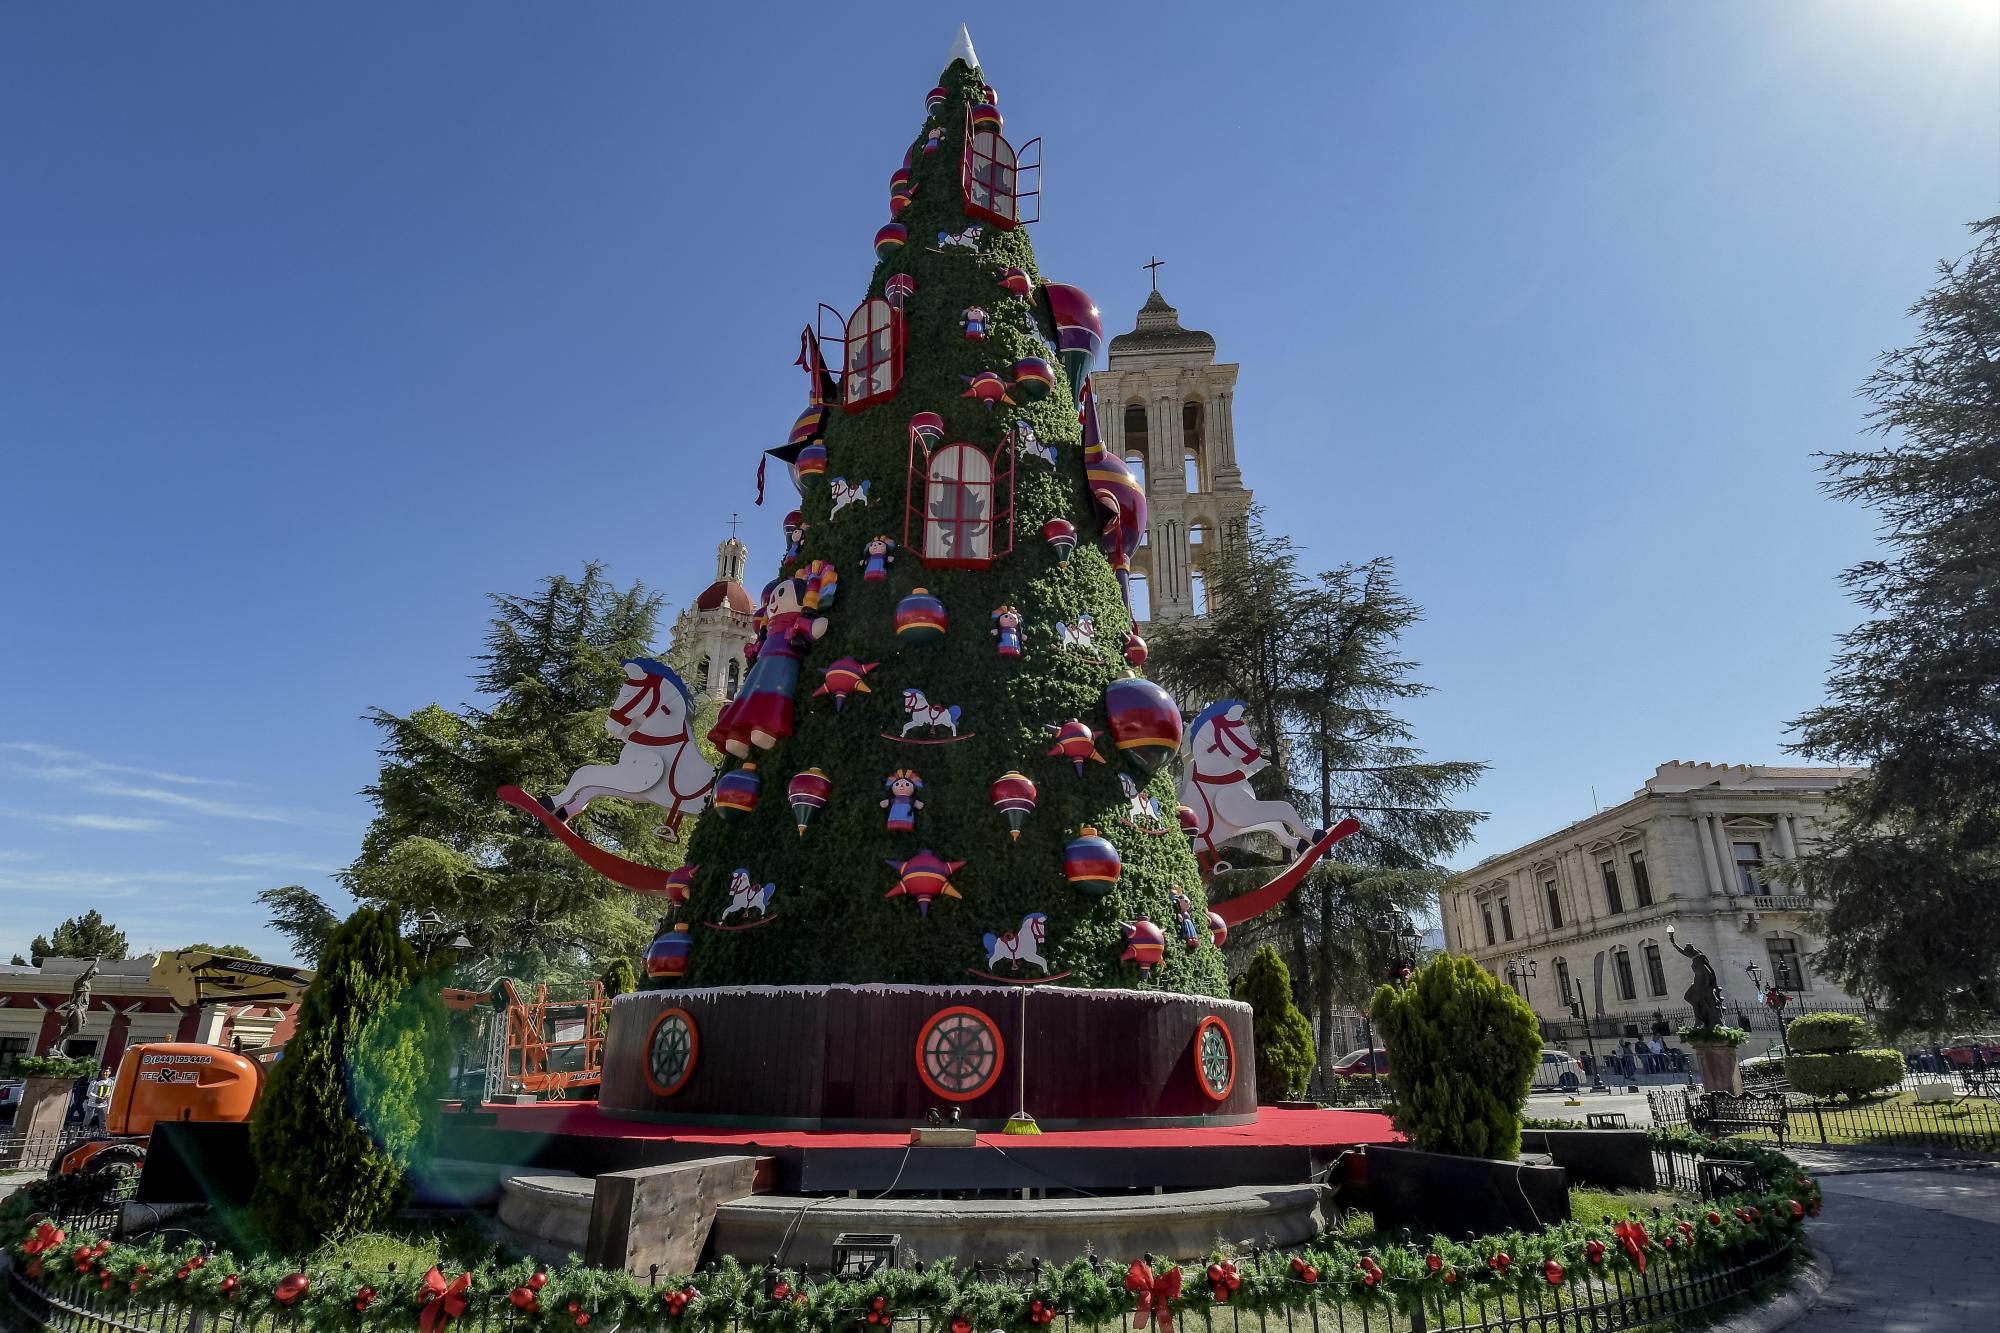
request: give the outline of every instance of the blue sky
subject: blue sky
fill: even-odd
[[[1869,516],[1821,500],[1810,454],[1857,438],[1856,384],[1908,328],[1903,311],[2000,196],[2000,10],[1985,2],[1163,6],[1027,10],[486,3],[8,7],[0,17],[6,264],[0,267],[0,608],[0,956],[92,905],[147,947],[229,939],[281,954],[250,896],[276,882],[328,887],[365,825],[375,741],[363,710],[464,700],[488,594],[597,557],[683,602],[702,586],[731,512],[745,514],[755,570],[776,556],[778,509],[751,507],[756,451],[781,440],[800,402],[795,335],[818,301],[850,305],[868,274],[888,183],[962,16],[1017,137],[1046,136],[1047,196],[1035,239],[1043,271],[1094,293],[1113,332],[1129,328],[1157,253],[1163,292],[1240,366],[1236,431],[1247,480],[1319,564],[1389,553],[1429,618],[1407,645],[1439,692],[1413,711],[1432,753],[1493,763],[1474,801],[1493,815],[1462,865],[1624,797],[1662,760],[1778,761],[1786,720],[1817,700],[1832,637],[1854,618],[1832,579],[1870,544]]]

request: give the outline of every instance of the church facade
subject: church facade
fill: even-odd
[[[747,547],[732,535],[718,546],[714,581],[673,621],[670,654],[697,698],[734,699],[749,666],[744,651],[754,637],[755,602],[742,583],[747,563]]]
[[[1155,288],[1139,312],[1133,329],[1110,339],[1107,364],[1091,376],[1105,443],[1144,479],[1149,515],[1145,543],[1133,559],[1132,598],[1141,621],[1199,618],[1207,613],[1206,563],[1209,553],[1226,537],[1240,533],[1253,500],[1238,466],[1233,423],[1233,397],[1238,365],[1216,362],[1217,342],[1208,332],[1183,328],[1177,313]]]

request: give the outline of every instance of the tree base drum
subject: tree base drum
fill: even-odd
[[[1013,1113],[1026,1110],[1046,1129],[1253,1123],[1257,1115],[1250,1007],[1239,1002],[1173,993],[995,985],[914,986],[864,985],[733,987],[646,992],[621,998],[610,1021],[599,1107],[611,1118],[772,1128],[901,1129],[924,1122],[929,1112],[958,1113],[962,1123],[998,1131]]]

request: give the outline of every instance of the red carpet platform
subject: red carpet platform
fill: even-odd
[[[1295,1184],[1322,1177],[1342,1153],[1360,1145],[1401,1141],[1385,1115],[1363,1111],[1262,1109],[1255,1124],[1056,1132],[1033,1136],[980,1134],[978,1148],[910,1148],[907,1133],[742,1129],[613,1119],[592,1103],[481,1107],[478,1122],[446,1130],[451,1155],[591,1173],[725,1154],[752,1153],[777,1158],[779,1188],[786,1193],[881,1191],[893,1185],[901,1192],[1034,1188],[1087,1190],[1215,1188],[1226,1185]]]

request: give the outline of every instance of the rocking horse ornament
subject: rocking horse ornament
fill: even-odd
[[[1259,750],[1244,719],[1245,703],[1227,699],[1207,706],[1194,720],[1183,743],[1179,799],[1192,815],[1188,833],[1206,875],[1231,868],[1221,855],[1222,846],[1252,833],[1268,832],[1277,838],[1291,860],[1278,876],[1261,889],[1212,905],[1227,925],[1236,925],[1268,910],[1295,889],[1307,871],[1339,841],[1359,830],[1358,820],[1344,819],[1331,830],[1312,830],[1288,801],[1258,799],[1249,779],[1269,766],[1269,759]]]
[[[608,733],[624,743],[615,763],[582,765],[555,797],[533,797],[515,785],[499,789],[500,798],[535,816],[590,866],[623,886],[645,892],[667,892],[665,872],[627,860],[596,846],[569,826],[595,799],[607,796],[657,805],[666,811],[662,835],[669,841],[679,841],[679,825],[687,815],[700,813],[710,802],[716,779],[715,770],[691,741],[689,726],[693,700],[689,688],[671,667],[645,656],[623,660],[627,674],[604,724]]]

